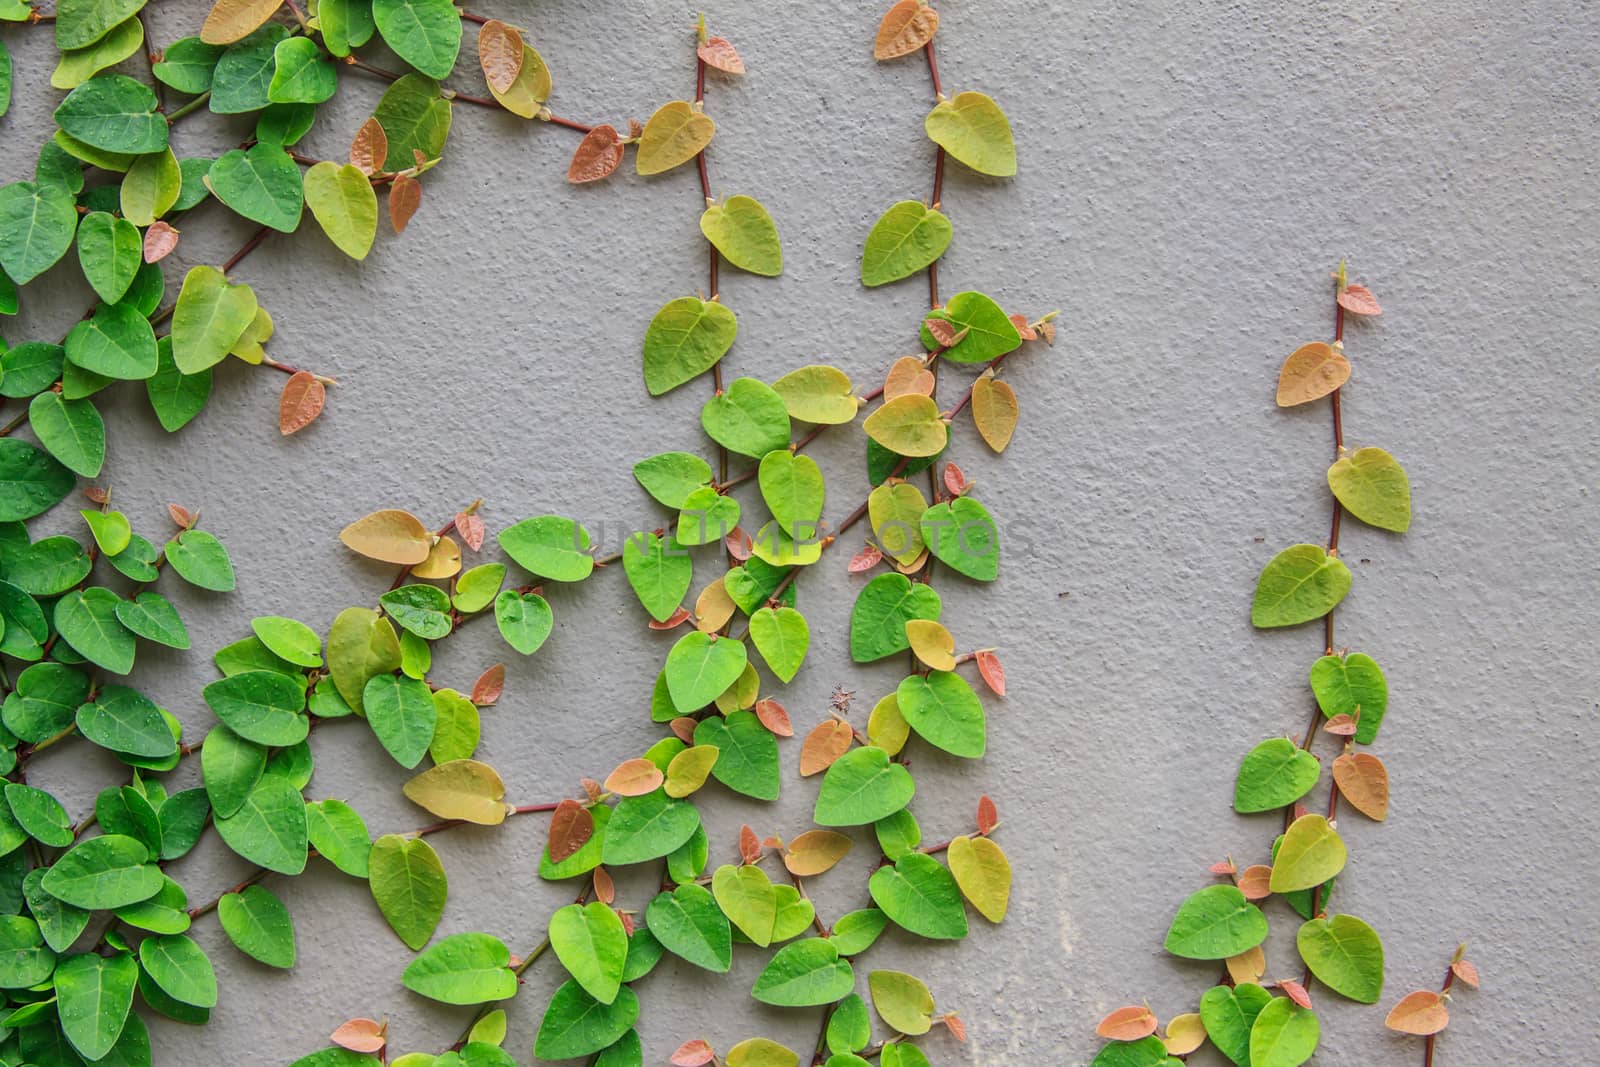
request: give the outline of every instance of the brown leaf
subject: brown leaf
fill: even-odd
[[[671,720],[669,726],[673,733],[687,745],[693,745],[693,737],[698,721],[691,717],[681,716]]]
[[[991,651],[980,651],[975,654],[975,658],[981,678],[995,695],[1004,697],[1005,693],[1005,672],[1002,664],[995,653]]]
[[[728,553],[735,559],[741,562],[747,561],[753,553],[753,542],[749,534],[736,525],[726,536],[724,540]]]
[[[648,620],[648,627],[653,630],[663,631],[673,629],[687,621],[690,617],[690,613],[687,608],[680,606],[667,620],[659,621],[652,619]]]
[[[357,1053],[375,1053],[382,1049],[386,1042],[385,1032],[386,1027],[378,1022],[367,1018],[353,1018],[340,1025],[330,1036],[330,1040],[336,1045]]]
[[[996,804],[987,794],[980,796],[977,807],[976,823],[979,834],[987,837],[1000,824]]]
[[[591,838],[594,830],[594,820],[591,812],[575,800],[569,798],[560,801],[553,814],[549,828],[548,849],[552,863],[560,863],[574,854]]]
[[[1270,866],[1258,864],[1246,868],[1239,876],[1237,885],[1247,900],[1254,901],[1264,899],[1272,894],[1269,885],[1272,871]]]
[[[1351,366],[1340,350],[1325,342],[1311,342],[1296,349],[1287,359],[1281,368],[1275,403],[1281,407],[1295,406],[1314,401],[1328,395],[1344,385],[1350,376]]]
[[[724,72],[737,75],[745,73],[745,67],[735,48],[727,39],[720,37],[712,37],[698,45],[697,56],[709,66]]]
[[[1337,298],[1338,304],[1348,312],[1359,315],[1374,316],[1381,313],[1381,308],[1372,292],[1364,286],[1352,284],[1345,287]]]
[[[605,779],[604,786],[606,790],[624,797],[639,796],[650,793],[663,784],[664,776],[660,769],[650,760],[641,757],[624,761]]]
[[[1323,728],[1325,732],[1338,736],[1353,736],[1357,731],[1357,723],[1349,714],[1341,713],[1328,719]]]
[[[491,705],[497,702],[503,691],[505,679],[505,665],[495,664],[483,672],[474,683],[470,697],[471,702],[480,707]]]
[[[175,524],[184,529],[190,529],[194,526],[196,518],[188,509],[176,504],[167,504],[170,517]]]
[[[1225,959],[1225,965],[1230,977],[1236,985],[1244,983],[1256,983],[1265,972],[1266,964],[1264,952],[1260,946],[1255,946],[1244,952]]]
[[[397,565],[414,566],[427,559],[434,540],[433,536],[414,515],[400,509],[384,509],[369,514],[347,525],[340,533],[340,540],[348,547],[366,557]]]
[[[934,317],[925,318],[923,325],[941,348],[947,349],[955,346],[964,338],[967,332],[966,328],[958,330],[953,323],[945,319]]]
[[[524,42],[518,31],[500,20],[491,19],[481,25],[477,45],[480,64],[488,86],[494,93],[504,95],[512,89],[522,69],[525,52]]]
[[[902,356],[894,362],[886,376],[883,397],[885,402],[910,394],[931,395],[935,387],[935,378],[923,358],[916,356]]]
[[[1291,1001],[1300,1007],[1309,1010],[1313,1007],[1307,991],[1300,982],[1293,980],[1280,980],[1276,985]]]
[[[475,552],[481,549],[485,536],[485,528],[482,518],[475,513],[462,512],[455,515],[454,526],[468,548]]]
[[[957,464],[950,462],[945,464],[943,472],[943,481],[948,491],[955,496],[960,496],[964,494],[969,486],[963,471]]]
[[[832,830],[808,830],[795,837],[783,858],[786,868],[793,874],[803,877],[819,875],[834,867],[852,848],[853,842],[849,836]]]
[[[180,232],[165,221],[157,220],[148,227],[145,233],[143,243],[143,258],[146,263],[156,263],[168,256],[178,245]]]
[[[569,183],[580,184],[596,181],[605,178],[615,171],[624,158],[625,145],[617,130],[609,124],[602,124],[591,129],[580,141],[569,166],[567,177]]]
[[[739,836],[739,847],[742,860],[747,866],[759,862],[763,851],[760,839],[753,829],[747,825],[741,825]]]
[[[714,1056],[711,1046],[703,1039],[694,1039],[685,1042],[671,1054],[670,1063],[675,1067],[700,1067],[711,1062]]]
[[[613,879],[603,866],[597,866],[593,872],[594,897],[602,903],[609,905],[615,901],[615,888]]]
[[[1154,1033],[1158,1024],[1156,1017],[1147,1006],[1128,1006],[1113,1010],[1100,1021],[1095,1031],[1098,1036],[1111,1040],[1126,1041],[1138,1041]]]
[[[401,174],[396,176],[390,187],[388,199],[388,207],[391,224],[397,234],[403,232],[412,217],[420,206],[422,198],[422,187],[416,179],[408,175]]]
[[[1476,967],[1472,962],[1465,959],[1459,959],[1452,962],[1451,969],[1457,980],[1474,989],[1479,988],[1479,975]]]
[[[993,379],[987,373],[975,380],[972,391],[971,406],[975,424],[984,441],[997,453],[1002,452],[1007,446],[1015,431],[1020,414],[1020,405],[1014,390],[1008,383]]]
[[[831,718],[822,722],[810,732],[803,743],[800,762],[800,772],[802,776],[808,776],[825,770],[848,750],[853,740],[853,731],[847,723]]]
[[[1050,321],[1044,321],[1039,324],[1037,332],[1045,341],[1049,345],[1053,346],[1057,331],[1054,322]]]
[[[104,505],[108,503],[110,499],[110,494],[105,488],[98,486],[90,486],[83,490],[84,496],[96,504]]]
[[[1032,341],[1038,338],[1038,333],[1028,321],[1025,316],[1019,313],[1012,313],[1007,317],[1017,329],[1019,334],[1024,341]]]
[[[925,6],[916,0],[898,0],[884,16],[877,31],[873,53],[876,59],[885,60],[907,55],[924,47],[933,37],[939,24],[939,15],[934,9]]]
[[[1375,821],[1386,820],[1389,791],[1389,781],[1386,768],[1379,757],[1366,753],[1346,753],[1336,758],[1332,765],[1332,776],[1339,790],[1355,809]]]
[[[316,419],[323,409],[325,402],[325,388],[322,382],[309,372],[301,370],[291,375],[285,385],[280,397],[279,414],[280,433],[286,436],[296,433]]]
[[[957,1041],[966,1042],[966,1032],[965,1025],[955,1013],[948,1013],[939,1019]]]
[[[583,777],[580,780],[580,784],[591,802],[598,802],[604,794],[604,790],[600,783],[591,778]]]
[[[773,698],[757,700],[754,710],[760,722],[774,735],[782,737],[792,737],[794,732],[790,717],[783,705]]]
[[[381,171],[388,154],[388,145],[386,133],[376,117],[369,117],[363,124],[353,139],[349,153],[349,162],[364,174],[370,176]]]
[[[883,560],[883,553],[876,545],[868,544],[850,559],[847,570],[851,573],[860,573],[871,569]]]
[[[1444,1030],[1450,1021],[1444,998],[1439,993],[1429,990],[1420,990],[1408,994],[1399,1001],[1389,1013],[1385,1021],[1387,1027],[1398,1032],[1419,1036],[1428,1036]]]

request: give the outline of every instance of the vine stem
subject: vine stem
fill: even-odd
[[[435,535],[436,539],[445,537],[456,530],[457,518],[461,515],[473,515],[482,505],[484,500],[480,497],[465,508],[437,531]],[[396,577],[390,587],[391,591],[400,587],[410,575],[413,569],[413,565],[405,565]]]
[[[1424,1067],[1433,1067],[1435,1044],[1437,1034],[1430,1034],[1425,1037],[1424,1056]],[[1441,995],[1447,993],[1453,985],[1455,976],[1454,966],[1447,968],[1440,989]]]

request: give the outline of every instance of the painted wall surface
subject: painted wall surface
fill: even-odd
[[[1061,307],[1059,341],[1008,363],[1024,423],[1002,462],[963,424],[951,452],[999,518],[1006,548],[993,588],[937,577],[960,646],[1000,645],[1012,695],[990,702],[990,754],[979,763],[917,752],[918,814],[933,840],[967,829],[980,792],[997,798],[1017,875],[1010,919],[954,945],[886,937],[863,964],[915,970],[967,1023],[969,1042],[928,1041],[935,1063],[1087,1063],[1102,1012],[1144,998],[1164,1017],[1192,1008],[1217,968],[1168,959],[1159,944],[1174,909],[1220,857],[1262,862],[1276,822],[1230,809],[1236,761],[1261,738],[1304,730],[1320,630],[1254,633],[1246,615],[1255,574],[1280,546],[1326,534],[1328,410],[1275,410],[1272,389],[1284,355],[1331,329],[1329,272],[1343,255],[1384,302],[1382,318],[1351,324],[1344,425],[1351,445],[1381,444],[1409,467],[1417,510],[1405,538],[1347,524],[1344,545],[1357,584],[1339,612],[1338,641],[1379,658],[1393,693],[1380,747],[1395,782],[1389,823],[1340,820],[1354,857],[1333,904],[1376,925],[1388,945],[1386,1001],[1437,982],[1457,941],[1469,940],[1486,988],[1458,996],[1439,1064],[1575,1062],[1592,1057],[1593,1035],[1571,1010],[1600,948],[1587,900],[1596,864],[1595,492],[1600,136],[1593,113],[1600,19],[1586,2],[1255,4],[948,2],[939,47],[946,86],[997,95],[1018,132],[1019,177],[993,182],[951,166],[943,197],[957,236],[940,269],[947,292],[978,287],[1030,315]],[[696,421],[709,381],[651,400],[639,376],[638,342],[656,307],[705,283],[693,169],[575,189],[563,181],[575,134],[464,106],[411,229],[355,267],[314,230],[272,238],[238,270],[276,317],[273,355],[338,377],[324,419],[290,440],[275,429],[276,375],[224,368],[208,411],[180,437],[164,436],[134,388],[110,402],[108,483],[139,529],[160,528],[168,500],[196,507],[234,553],[240,590],[224,598],[176,590],[199,654],[144,649],[137,679],[199,735],[213,720],[199,697],[211,650],[244,635],[250,615],[285,613],[323,628],[341,606],[372,603],[393,572],[352,557],[334,536],[353,517],[391,505],[439,522],[481,495],[491,531],[531,514],[569,513],[610,537],[664,519],[630,477],[631,463],[658,450],[707,448]],[[732,3],[708,13],[750,65],[744,80],[711,79],[713,190],[761,197],[785,235],[785,275],[770,281],[724,270],[723,298],[741,320],[725,373],[771,379],[804,362],[834,362],[870,385],[893,356],[914,350],[923,281],[865,291],[856,280],[861,239],[885,206],[928,193],[933,152],[920,127],[932,97],[921,61],[874,64],[869,47],[880,4]],[[485,626],[439,650],[435,679],[463,687],[493,661],[510,659],[506,699],[486,716],[481,756],[501,770],[516,803],[556,799],[656,739],[645,702],[669,637],[648,631],[619,572],[553,592],[557,631],[531,661],[511,655]],[[163,1063],[287,1063],[352,1015],[388,1016],[398,1049],[440,1049],[469,1014],[421,1000],[399,986],[409,953],[385,927],[363,886],[314,861],[305,877],[269,881],[295,912],[301,962],[288,974],[243,959],[208,918],[194,932],[218,965],[224,998],[205,1029],[153,1022]],[[484,4],[522,24],[555,70],[558,114],[619,123],[692,90],[691,7],[666,2]],[[453,888],[440,933],[485,929],[524,952],[573,889],[534,877],[543,819],[436,836]],[[724,980],[666,961],[642,988],[648,1063],[702,1033],[721,1046],[758,1032],[809,1049],[819,1013],[761,1008],[745,995],[761,963],[745,951]],[[900,662],[850,667],[845,624],[856,580],[835,560],[800,582],[815,636],[811,659],[783,698],[802,731],[820,720],[835,685],[856,691],[855,720],[899,680]],[[399,793],[406,774],[352,720],[318,729],[312,796],[349,798],[377,831],[430,822]],[[25,177],[54,105],[48,30],[7,27],[19,92],[0,128],[0,179]],[[1382,1014],[1319,992],[1326,1066],[1420,1062],[1421,1042],[1385,1033]],[[731,857],[739,823],[790,835],[806,827],[816,783],[794,776],[799,742],[786,744],[784,797],[767,807],[716,794],[704,803],[717,861]],[[34,771],[80,815],[119,768],[86,745],[61,744]],[[383,86],[349,71],[301,150],[338,158]],[[226,257],[250,228],[213,204],[190,217],[168,274]],[[861,436],[850,430],[817,441],[835,521],[865,497]],[[10,341],[62,334],[88,294],[69,263],[40,284],[71,294],[0,326]],[[211,838],[172,871],[199,901],[248,870]],[[867,842],[813,890],[825,918],[861,904],[872,852]],[[511,1007],[511,1047],[523,1062],[558,968],[542,960]],[[249,134],[243,123],[200,117],[177,128],[179,154],[211,154]],[[161,0],[149,13],[155,41],[195,32],[203,0]],[[1269,977],[1298,975],[1289,913],[1274,907]],[[645,872],[619,879],[620,901],[640,909],[652,889]]]

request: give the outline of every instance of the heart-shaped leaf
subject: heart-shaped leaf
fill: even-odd
[[[1259,908],[1247,901],[1241,891],[1233,885],[1213,885],[1200,890],[1188,897],[1180,907],[1169,928],[1164,944],[1167,951],[1184,958],[1219,960],[1234,956],[1258,945],[1265,939],[1268,931],[1267,921]]]
[[[945,149],[952,157],[981,173],[1001,177],[1013,176],[1017,171],[1016,152],[1010,125],[1005,115],[992,98],[978,92],[963,92],[953,98],[941,100],[925,119],[925,130],[930,139]]]
[[[1345,865],[1347,853],[1344,843],[1327,819],[1320,815],[1309,814],[1296,819],[1286,832],[1274,858],[1270,887],[1272,892],[1281,893],[1309,889],[1322,884],[1339,873]]]
[[[1350,572],[1342,560],[1330,555],[1318,544],[1298,544],[1283,550],[1268,563],[1259,576],[1252,603],[1251,618],[1253,625],[1259,628],[1291,626],[1321,618],[1334,609],[1349,591],[1352,580]]]
[[[1409,481],[1404,468],[1386,451],[1373,447],[1366,447],[1340,457],[1329,469],[1327,475],[1329,487],[1342,506],[1358,519],[1370,525],[1400,533],[1408,530],[1411,519],[1411,499]]]
[[[758,201],[748,196],[736,195],[719,204],[708,205],[700,218],[700,229],[707,240],[733,265],[749,272],[769,277],[780,275],[782,268],[782,250],[776,226],[766,208]]]
[[[638,143],[636,165],[639,175],[649,175],[664,172],[691,160],[708,145],[715,131],[714,121],[686,101],[672,101],[660,107],[646,123]]]
[[[872,288],[916,274],[938,260],[949,246],[954,230],[945,214],[918,201],[904,200],[890,207],[877,221],[868,235],[863,250],[861,269],[861,283]]]
[[[1242,814],[1282,808],[1293,803],[1312,789],[1320,776],[1320,762],[1289,739],[1280,737],[1266,740],[1254,747],[1242,761],[1236,781],[1234,807]]]
[[[716,301],[707,302],[696,297],[683,297],[667,303],[653,317],[645,335],[643,346],[644,377],[651,396],[660,395],[689,381],[708,370],[721,359],[731,346],[737,333],[737,321],[732,311]]]

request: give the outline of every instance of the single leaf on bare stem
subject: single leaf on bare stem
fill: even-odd
[[[1322,398],[1344,385],[1350,376],[1351,366],[1338,347],[1323,342],[1313,342],[1300,346],[1287,358],[1280,371],[1276,402],[1279,407],[1296,406]]]
[[[279,423],[280,433],[286,436],[296,433],[314,421],[322,411],[325,403],[325,388],[322,382],[309,372],[301,370],[292,374],[286,383],[280,397],[279,412]]]
[[[1356,315],[1373,316],[1381,314],[1381,308],[1372,292],[1364,286],[1353,284],[1347,286],[1338,294],[1337,303],[1346,311]]]
[[[1448,1010],[1442,994],[1429,990],[1418,990],[1403,997],[1386,1016],[1385,1024],[1389,1029],[1402,1033],[1418,1036],[1427,1036],[1438,1033],[1445,1029],[1449,1021]]]
[[[980,676],[992,692],[998,696],[1004,696],[1006,689],[1005,673],[1003,665],[997,655],[991,651],[984,650],[976,653],[974,658],[977,664]]]
[[[993,832],[999,823],[997,807],[992,798],[985,794],[980,796],[977,807],[976,822],[979,834],[986,836]]]
[[[880,22],[874,45],[874,57],[880,61],[896,58],[916,52],[931,41],[939,25],[939,13],[917,0],[900,0],[889,9]]]
[[[745,65],[733,45],[724,37],[711,37],[697,46],[697,56],[707,65],[723,72],[737,75],[745,73]]]
[[[495,664],[483,672],[474,683],[470,698],[471,702],[480,707],[491,705],[497,701],[503,691],[505,679],[505,665]]]

